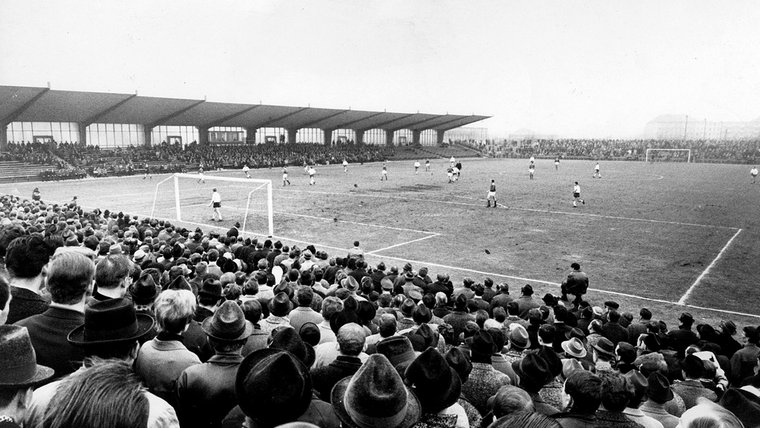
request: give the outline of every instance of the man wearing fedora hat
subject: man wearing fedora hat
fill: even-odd
[[[221,303],[223,299],[221,283],[219,280],[212,277],[209,277],[204,280],[198,294],[198,303],[195,315],[194,320],[200,323],[213,315]]]
[[[235,388],[239,403],[224,419],[222,426],[231,427],[265,428],[279,426],[292,422],[295,427],[317,426],[324,428],[339,428],[341,424],[330,403],[313,398],[311,381],[307,367],[292,353],[279,349],[270,349],[257,350],[244,359],[237,373],[235,384]]]
[[[46,286],[51,296],[52,301],[49,308],[43,313],[18,321],[16,325],[27,327],[37,355],[38,363],[51,367],[56,371],[56,377],[63,376],[74,371],[84,357],[83,351],[68,342],[67,337],[70,331],[84,322],[85,298],[92,288],[95,268],[93,261],[80,253],[72,252],[64,252],[52,258],[47,268]]]
[[[214,314],[203,322],[202,327],[214,352],[213,356],[205,363],[191,366],[183,371],[177,381],[178,411],[183,427],[201,427],[218,426],[224,417],[237,403],[234,386],[236,373],[243,358],[241,352],[248,338],[253,333],[253,325],[245,319],[242,309],[234,301],[225,301]]]
[[[137,313],[129,300],[122,298],[95,303],[85,308],[84,323],[70,331],[66,339],[75,347],[82,349],[85,357],[80,368],[69,376],[74,377],[83,377],[93,367],[103,364],[109,360],[120,360],[131,368],[138,354],[139,342],[154,328],[155,320],[145,313]],[[25,426],[34,427],[39,426],[61,385],[69,379],[62,379],[49,384],[35,391],[30,412]],[[162,426],[178,426],[176,413],[169,403],[147,391],[143,391],[150,407],[149,427]]]
[[[430,347],[420,354],[407,368],[404,375],[405,383],[411,386],[419,399],[422,411],[422,422],[445,421],[451,426],[465,428],[470,427],[465,409],[458,402],[461,392],[461,381],[456,371],[450,367],[443,356],[434,348]]]
[[[12,325],[0,325],[0,360],[4,366],[0,373],[0,426],[7,427],[20,427],[26,416],[28,404],[32,396],[32,392],[34,387],[52,377],[54,373],[53,369],[36,363],[35,352],[26,328]]]
[[[495,351],[494,341],[491,335],[486,331],[479,331],[472,339],[470,346],[472,367],[472,370],[467,381],[463,383],[462,392],[478,410],[482,414],[487,413],[487,399],[496,393],[501,386],[511,384],[510,378],[505,374],[498,371],[492,366],[492,355]]]
[[[639,408],[644,414],[653,418],[660,422],[664,428],[675,428],[679,422],[679,418],[667,412],[664,405],[675,397],[670,387],[670,383],[667,377],[661,373],[656,371],[649,374],[647,380],[646,395],[648,399]]]
[[[356,374],[349,378],[345,378],[336,384],[331,393],[331,401],[333,408],[341,421],[343,427],[350,428],[368,427],[409,428],[419,421],[422,413],[421,404],[416,396],[403,382],[401,377],[384,355],[374,353]]]

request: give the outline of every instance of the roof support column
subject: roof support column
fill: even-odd
[[[209,127],[197,126],[199,136],[199,140],[198,141],[199,145],[208,145],[208,133]]]
[[[87,125],[84,123],[79,122],[77,124],[79,139],[79,144],[83,146],[87,146]]]
[[[245,143],[248,144],[254,145],[256,142],[256,135],[257,129],[253,127],[248,127],[246,128],[245,129],[246,135],[245,139]]]
[[[287,130],[286,128],[287,134],[287,143],[290,144],[294,144],[296,143],[296,139],[298,128],[288,128]]]
[[[5,122],[0,122],[0,151],[3,151],[7,150],[8,146],[8,142],[7,131],[9,123]]]
[[[144,144],[147,148],[152,146],[152,130],[153,128],[148,125],[143,125]]]
[[[436,130],[436,144],[437,146],[441,146],[443,144],[445,131],[443,130]]]
[[[393,146],[394,144],[394,140],[393,142],[394,136],[394,130],[385,130],[386,135],[386,146]]]
[[[323,140],[324,145],[330,146],[332,143],[332,138],[333,130],[331,129],[325,129],[323,130],[324,136],[324,142]]]
[[[419,130],[412,130],[412,144],[419,147],[420,143],[421,131]]]
[[[364,144],[364,136],[365,130],[354,130],[355,134],[356,142],[357,145],[361,145]]]

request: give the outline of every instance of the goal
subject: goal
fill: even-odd
[[[646,150],[645,162],[665,161],[668,162],[691,162],[691,149],[673,149],[651,148]]]
[[[169,219],[201,226],[213,227],[209,220],[212,216],[212,209],[209,204],[214,187],[220,193],[222,200],[220,210],[224,221],[215,224],[228,228],[240,222],[240,232],[273,236],[273,197],[271,180],[222,177],[205,175],[201,182],[201,175],[195,174],[176,173],[156,184],[151,213],[151,217]]]

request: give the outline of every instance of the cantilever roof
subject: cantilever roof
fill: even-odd
[[[76,122],[88,125],[92,123],[132,123],[152,126],[169,125],[210,127],[218,126],[252,128],[269,127],[296,128],[349,129],[365,130],[378,128],[388,130],[408,129],[415,130],[447,130],[483,120],[490,116],[467,115],[385,112],[270,105],[225,103],[202,100],[151,97],[134,94],[121,94],[54,90],[47,88],[0,86],[0,123],[20,122]]]

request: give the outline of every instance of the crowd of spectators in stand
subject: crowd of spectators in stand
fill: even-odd
[[[287,165],[320,165],[340,163],[345,159],[351,163],[359,163],[385,160],[394,156],[395,148],[377,145],[360,145],[345,143],[330,145],[301,143],[297,144],[223,145],[201,145],[195,142],[185,146],[179,143],[171,144],[164,142],[154,146],[129,146],[106,150],[91,145],[85,146],[73,143],[29,144],[18,144],[10,142],[8,152],[2,155],[4,159],[57,165],[56,169],[44,172],[42,179],[79,178],[83,173],[95,176],[114,175],[128,175],[143,172],[147,166],[155,173],[195,170],[202,165],[205,169],[239,168],[247,164],[250,168],[275,167]]]
[[[596,302],[583,298],[589,279],[575,263],[559,295],[536,296],[530,284],[516,287],[484,278],[454,284],[447,273],[409,264],[370,266],[358,241],[346,253],[330,254],[322,249],[242,236],[235,226],[225,233],[186,229],[167,222],[96,209],[88,212],[73,202],[60,205],[0,195],[0,325],[0,427],[274,427],[278,426],[361,427],[752,427],[760,425],[760,330],[754,326],[739,327],[728,318],[712,326],[684,311],[677,326],[668,326],[646,307],[622,307],[616,301]]]
[[[565,159],[626,160],[641,161],[645,160],[647,149],[690,149],[692,162],[742,163],[749,164],[760,163],[760,140],[731,140],[727,141],[705,140],[653,140],[643,139],[639,140],[593,139],[536,139],[515,141],[505,140],[487,140],[483,141],[467,140],[457,142],[477,149],[490,156],[496,157],[527,158],[533,156],[537,158],[554,158],[558,156]],[[679,156],[686,160],[685,155],[657,153],[661,158]]]

